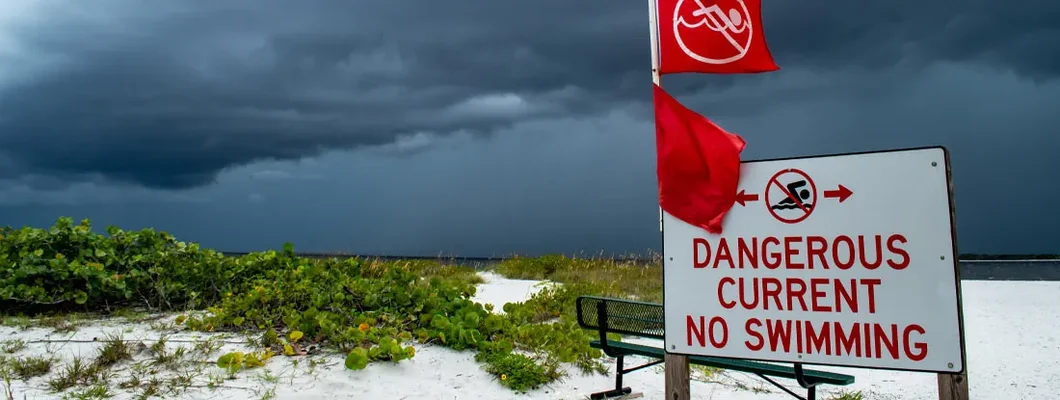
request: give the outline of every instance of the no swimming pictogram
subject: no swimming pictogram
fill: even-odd
[[[765,192],[765,203],[771,215],[780,222],[793,224],[803,221],[811,215],[817,204],[817,191],[815,183],[810,176],[801,170],[789,168],[777,172],[769,179]]]
[[[710,64],[727,64],[735,62],[746,56],[751,48],[754,37],[753,16],[743,0],[717,0],[704,2],[700,0],[677,0],[673,10],[673,34],[680,49],[689,57],[700,62]],[[709,34],[708,30],[714,34]]]

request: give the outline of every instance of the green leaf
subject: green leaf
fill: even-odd
[[[431,325],[432,327],[441,330],[445,330],[449,328],[450,324],[449,320],[444,315],[437,314],[432,318]]]
[[[380,346],[375,346],[370,348],[367,352],[368,357],[371,359],[377,359],[379,358],[381,354],[385,354]]]
[[[364,348],[358,347],[349,353],[344,364],[347,369],[354,370],[360,370],[365,369],[369,361],[367,353]]]
[[[218,358],[217,363],[217,367],[225,368],[231,370],[241,367],[243,363],[244,358],[244,354],[241,352],[231,352],[223,355]]]
[[[88,294],[82,291],[78,291],[74,293],[76,294],[74,299],[77,304],[82,305],[86,303],[87,303],[88,298]]]
[[[480,320],[480,316],[476,313],[469,313],[464,316],[464,322],[466,326],[473,327],[478,327]]]

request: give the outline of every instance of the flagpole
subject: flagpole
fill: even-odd
[[[658,35],[657,0],[648,0],[649,8],[649,24],[651,48],[652,76],[653,84],[661,86],[661,77],[659,73],[660,55],[659,57]],[[663,230],[663,211],[660,205],[659,212],[659,222],[660,234]]]
[[[671,354],[667,351],[664,355],[665,384],[666,398],[672,400],[690,400],[690,374],[689,361],[687,356]],[[658,13],[657,0],[648,0],[649,12],[649,23],[652,65],[652,83],[661,87],[661,77],[659,72],[660,60],[660,53],[658,41]],[[659,219],[660,239],[664,230],[663,221],[664,217],[663,210],[660,204],[659,209]],[[663,255],[663,265],[665,265],[665,249],[661,248]]]
[[[660,63],[659,54],[658,35],[657,0],[648,0],[649,8],[649,22],[651,53],[652,71],[652,80],[655,85],[661,86],[661,77],[659,73],[659,65]],[[659,225],[660,233],[663,233],[663,211],[660,204],[659,211]]]
[[[652,79],[654,84],[661,85],[660,81],[659,66],[660,65],[658,39],[658,29],[657,0],[648,0],[649,8],[649,21],[651,46],[652,68]]]

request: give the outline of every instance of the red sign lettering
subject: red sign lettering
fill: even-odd
[[[843,234],[829,240],[820,236],[794,236],[779,238],[775,237],[755,238],[737,238],[734,245],[731,239],[720,238],[714,248],[706,238],[693,238],[693,268],[703,268],[758,269],[760,265],[768,269],[776,269],[782,266],[786,269],[829,269],[833,267],[844,270],[857,266],[869,270],[874,270],[885,264],[896,271],[907,268],[911,260],[903,245],[907,243],[907,239],[900,234],[870,236],[860,235],[855,238]]]

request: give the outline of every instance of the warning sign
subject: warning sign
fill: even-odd
[[[813,180],[803,171],[789,168],[778,172],[771,177],[767,183],[766,192],[766,201],[769,205],[769,213],[780,222],[792,224],[803,221],[811,214],[817,201],[817,190]]]
[[[754,37],[753,16],[743,0],[718,0],[710,2],[676,0],[672,16],[672,34],[683,53],[694,60],[709,64],[727,64],[735,62],[745,57],[751,49]]]
[[[737,203],[725,218],[722,235],[713,234],[663,213],[665,340],[670,353],[814,364],[951,373],[963,371],[965,365],[960,292],[952,229],[948,158],[944,147],[748,162],[743,163]]]

